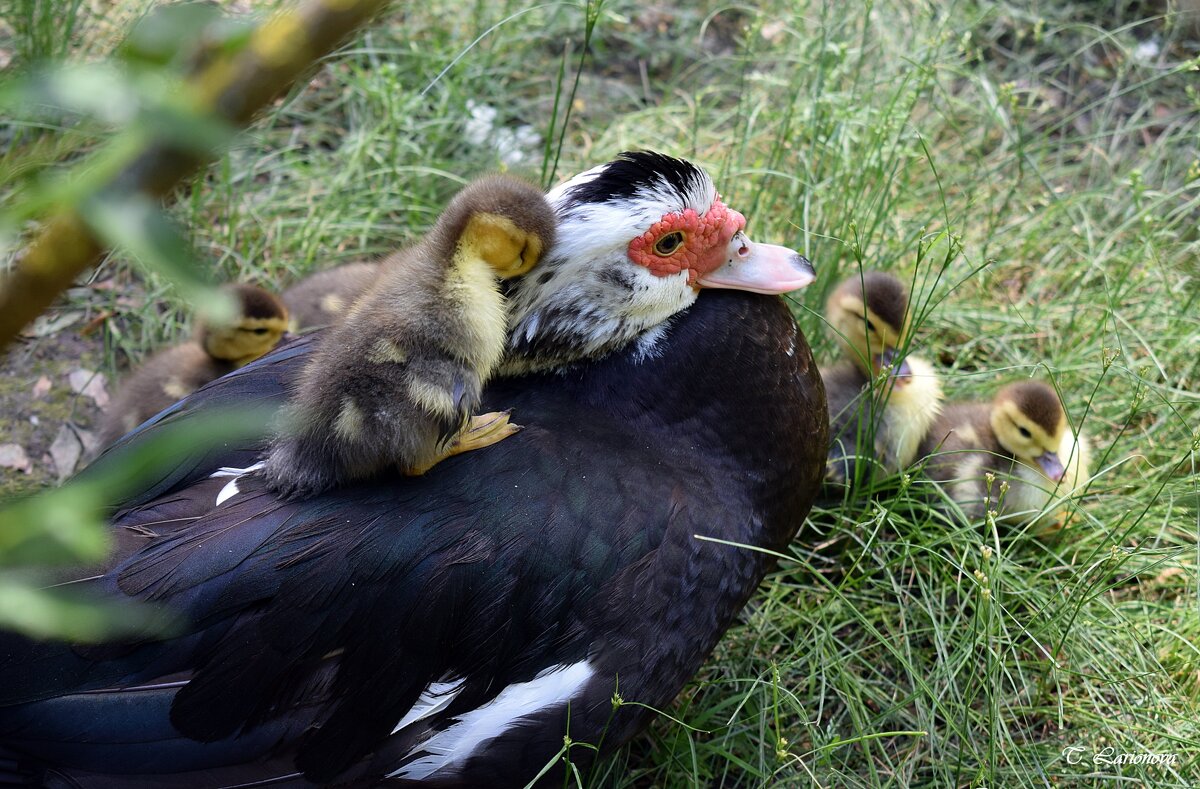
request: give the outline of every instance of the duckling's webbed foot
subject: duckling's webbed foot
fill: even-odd
[[[411,476],[423,475],[439,462],[455,455],[484,448],[497,443],[519,432],[524,427],[508,421],[512,411],[493,412],[472,416],[464,428],[446,444],[442,452],[425,465],[409,469],[405,472]]]

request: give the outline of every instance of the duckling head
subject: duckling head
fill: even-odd
[[[215,359],[230,362],[240,367],[264,355],[279,342],[287,328],[288,320],[288,311],[280,299],[257,286],[238,284],[222,288],[236,300],[236,315],[233,323],[217,325],[202,325],[197,331],[197,339],[208,354]]]
[[[624,152],[614,160],[573,177],[546,195],[558,219],[557,239],[534,271],[513,281],[508,292],[510,312],[509,369],[543,369],[602,355],[636,341],[647,354],[665,332],[669,318],[693,305],[701,288],[737,289],[774,295],[805,287],[815,279],[811,263],[789,248],[753,242],[745,233],[746,217],[724,204],[708,174],[693,163],[652,152]]]
[[[476,180],[459,192],[447,207],[431,232],[431,238],[452,247],[451,258],[460,261],[481,260],[491,267],[497,277],[507,279],[526,274],[554,242],[556,218],[543,193],[537,188],[516,178],[496,175]]]
[[[899,359],[899,348],[905,343],[909,330],[907,290],[902,282],[893,275],[881,272],[868,271],[850,278],[839,285],[829,297],[826,308],[826,317],[836,334],[845,355],[871,377],[879,375],[883,370],[890,369],[895,387],[901,388],[911,380],[912,372],[907,360]]]
[[[1068,428],[1065,413],[1056,392],[1045,383],[1034,381],[1013,383],[1001,389],[994,399],[990,417],[991,426],[999,444],[1016,458],[1030,466],[1041,470],[1051,480],[1058,483],[1063,477],[1065,470],[1059,451]]]

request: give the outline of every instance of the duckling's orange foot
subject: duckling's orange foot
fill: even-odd
[[[484,448],[497,443],[519,432],[523,426],[509,422],[510,411],[491,412],[471,417],[466,427],[453,439],[448,444],[441,454],[425,466],[412,469],[407,472],[410,476],[422,475],[438,463],[452,456]]]

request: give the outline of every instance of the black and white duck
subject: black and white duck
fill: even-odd
[[[813,280],[811,265],[790,249],[750,241],[743,216],[723,205],[709,176],[688,161],[637,151],[577,176],[547,195],[558,219],[558,240],[531,273],[510,284],[511,330],[505,370],[483,391],[482,408],[515,408],[529,426],[487,450],[452,456],[426,476],[381,476],[299,501],[280,501],[250,469],[261,458],[266,438],[191,451],[122,498],[111,517],[122,547],[104,573],[78,583],[112,599],[152,600],[181,618],[173,635],[90,647],[0,635],[0,777],[51,787],[418,786],[436,787],[561,785],[569,768],[559,756],[567,736],[576,770],[627,741],[673,700],[709,654],[803,522],[824,475],[828,428],[822,384],[807,344],[782,300],[768,295],[804,287]],[[163,430],[244,401],[284,403],[314,346],[308,335],[211,384],[125,438],[90,468],[95,475]]]

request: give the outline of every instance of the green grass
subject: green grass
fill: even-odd
[[[714,657],[652,731],[584,782],[596,786],[1107,786],[1119,783],[1190,787],[1200,780],[1200,630],[1197,451],[1200,422],[1200,45],[1157,5],[964,1],[717,5],[687,10],[616,1],[601,8],[584,58],[585,9],[577,4],[479,3],[468,9],[434,0],[388,17],[279,105],[175,204],[174,214],[221,278],[285,283],[305,272],[386,251],[420,233],[464,180],[500,166],[495,152],[464,140],[468,99],[496,107],[499,123],[531,123],[547,141],[514,170],[536,179],[555,166],[560,178],[631,147],[653,147],[705,163],[729,204],[748,214],[752,236],[800,248],[818,266],[819,282],[794,298],[796,316],[823,360],[835,349],[819,314],[828,290],[859,267],[889,269],[912,283],[923,316],[913,350],[939,363],[952,399],[989,398],[1001,383],[1033,375],[1058,386],[1073,425],[1093,441],[1095,478],[1073,507],[1074,525],[1052,537],[958,522],[931,509],[919,474],[819,510]],[[98,275],[143,284],[146,298],[122,307],[108,329],[114,365],[180,335],[187,313],[160,276],[135,270],[118,255]],[[141,5],[124,0],[106,21],[83,13],[71,44],[77,58],[95,57],[116,45],[111,18],[133,16]],[[1175,766],[1092,765],[1089,755],[1106,749],[1177,754]],[[15,122],[4,132],[43,152],[63,134]],[[1083,747],[1086,764],[1067,763],[1068,746]],[[1138,46],[1152,40],[1160,53],[1139,60]]]

